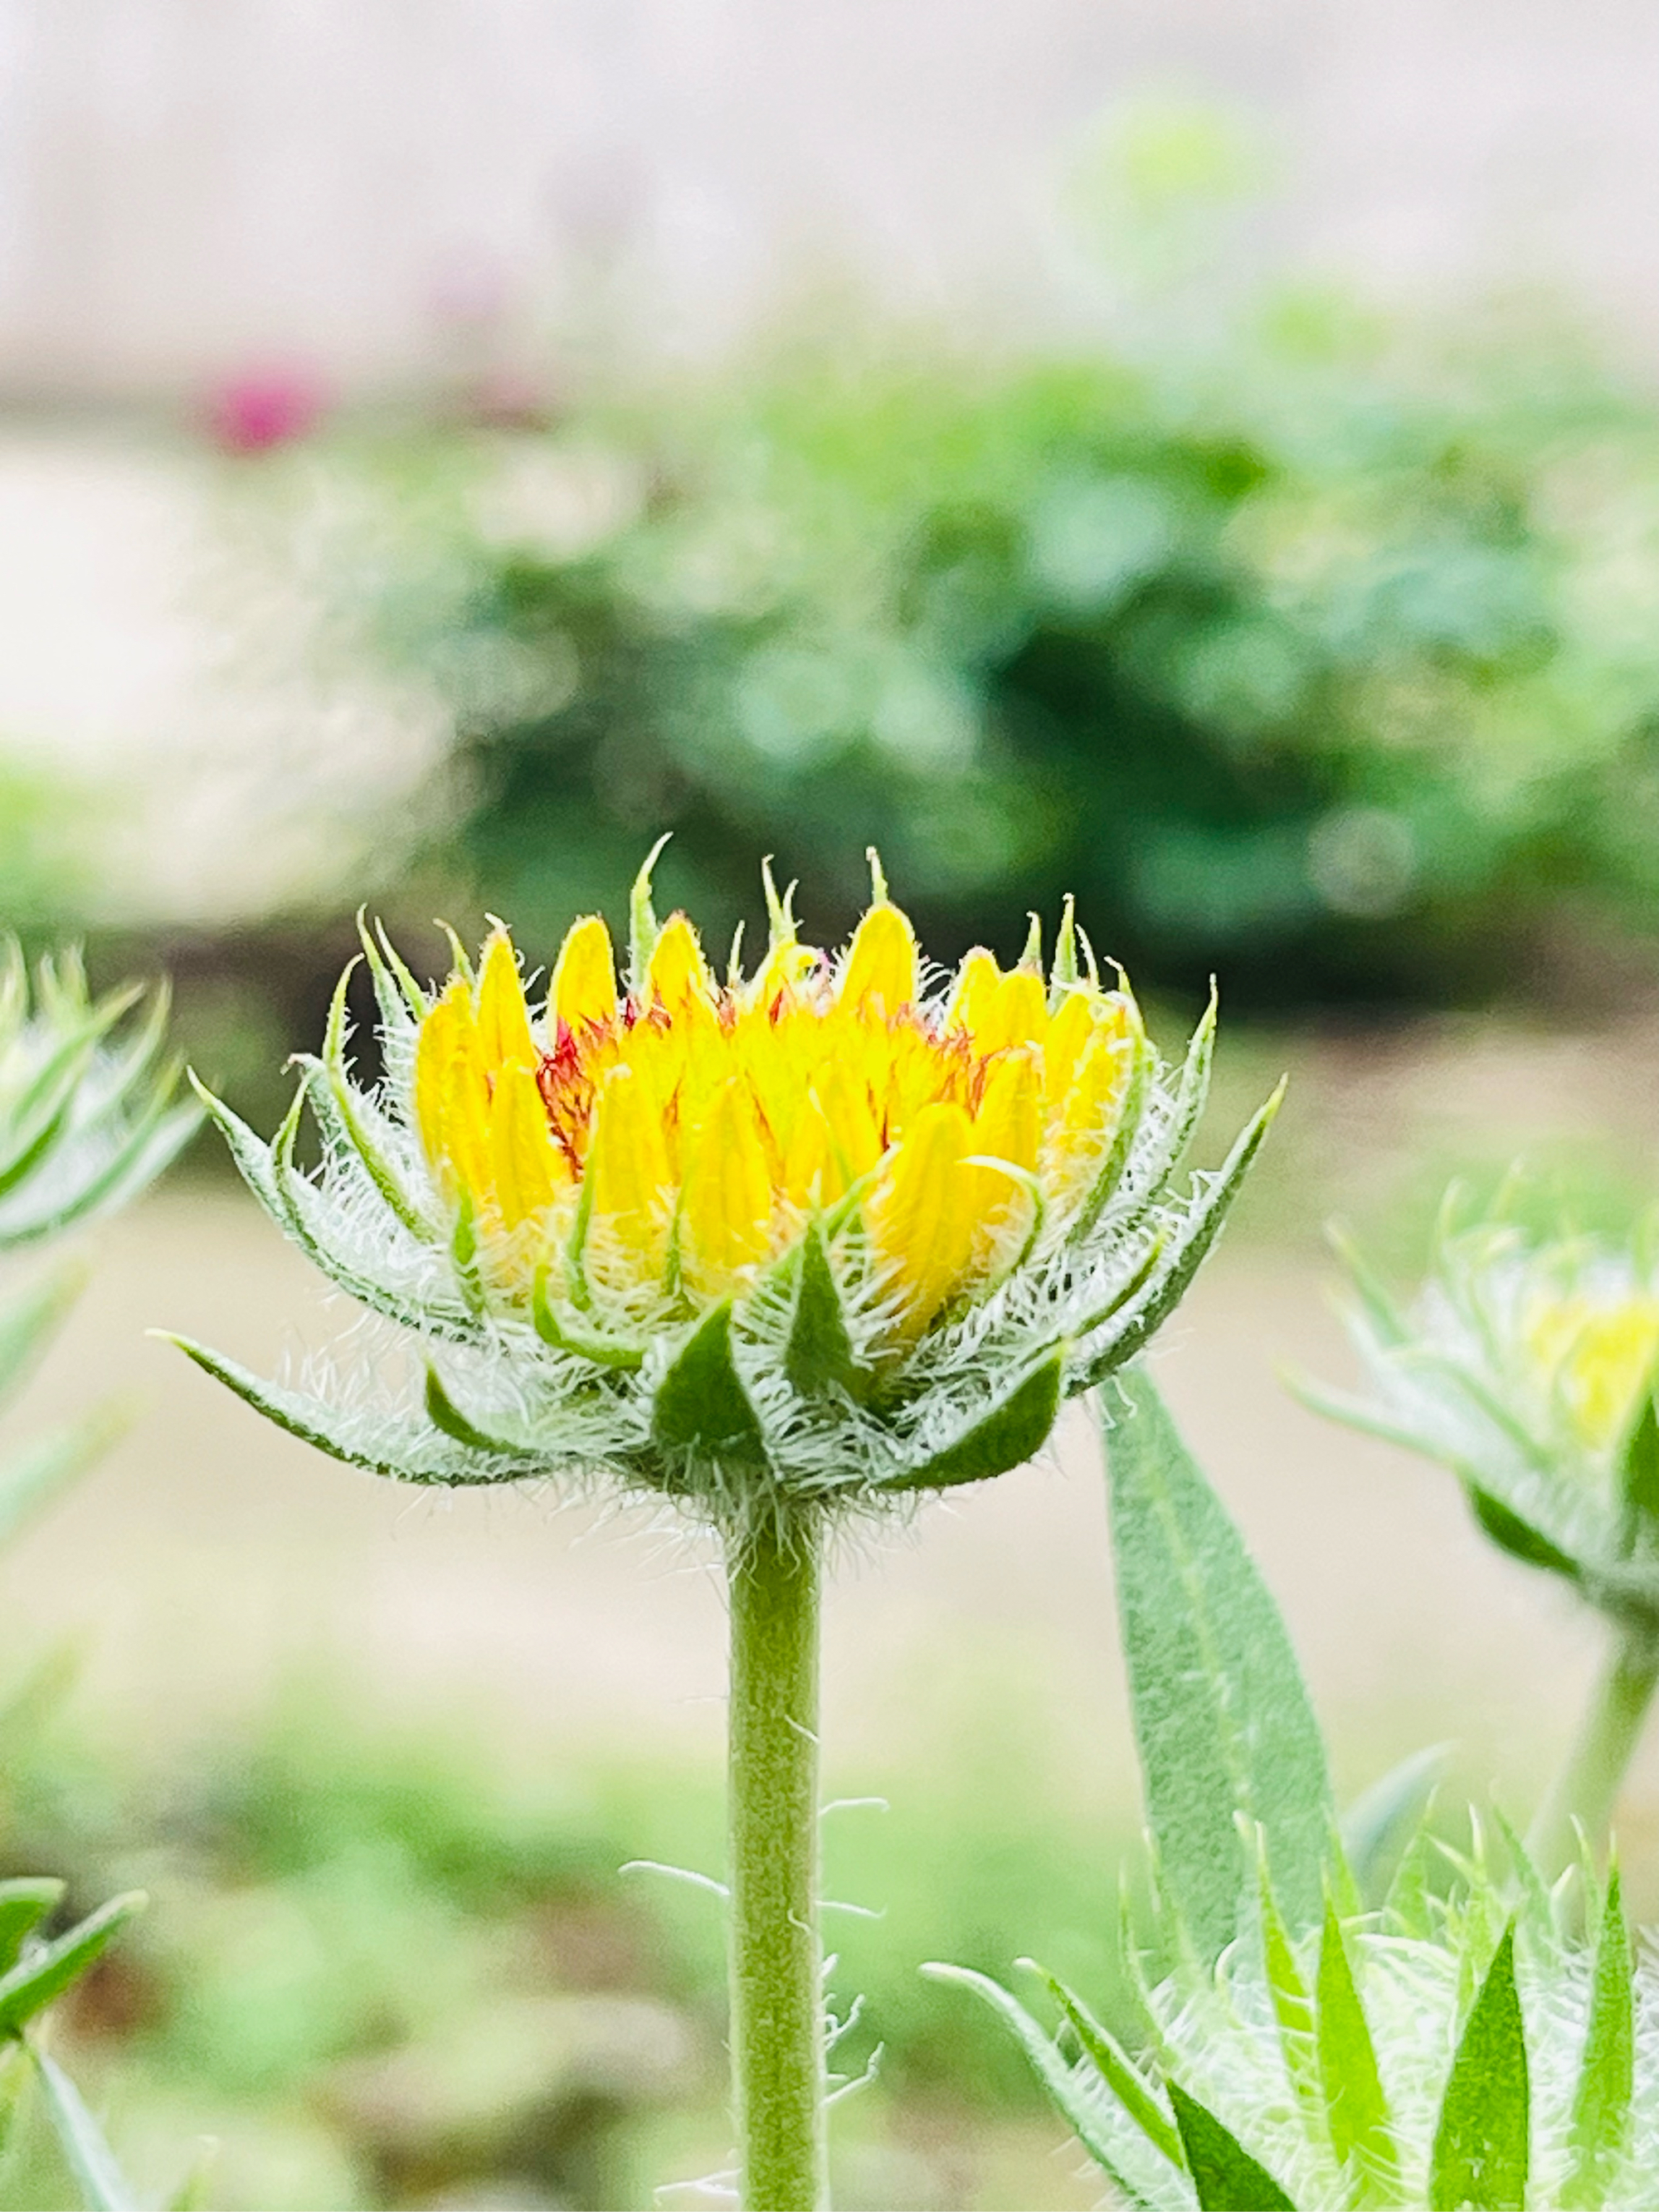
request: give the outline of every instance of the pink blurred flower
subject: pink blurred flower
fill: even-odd
[[[212,436],[226,450],[240,455],[268,452],[304,436],[317,425],[327,404],[321,381],[304,368],[275,365],[237,371],[225,377],[209,395],[206,416]]]

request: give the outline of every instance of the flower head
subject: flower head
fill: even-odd
[[[137,1194],[167,1164],[200,1122],[197,1106],[172,1103],[179,1068],[162,1060],[168,999],[157,991],[144,1018],[127,1034],[120,1025],[143,994],[137,987],[93,1000],[79,959],[71,952],[40,962],[33,992],[21,950],[14,944],[0,947],[0,1251],[46,1239],[94,1215],[111,1211]]]
[[[873,902],[836,959],[805,943],[766,871],[769,941],[751,974],[733,956],[720,981],[687,917],[655,918],[648,862],[635,888],[625,975],[599,916],[577,921],[535,994],[504,926],[434,993],[421,988],[383,939],[363,939],[380,1006],[386,1082],[371,1096],[348,1073],[343,978],[322,1057],[306,1062],[294,1110],[271,1146],[209,1099],[256,1194],[339,1284],[426,1341],[424,1406],[371,1416],[266,1386],[196,1346],[186,1349],[261,1408],[341,1456],[414,1480],[489,1481],[589,1466],[690,1501],[726,1525],[807,1500],[838,1504],[975,1479],[1019,1464],[1045,1441],[1060,1402],[1131,1356],[1175,1304],[1210,1243],[1277,1103],[1263,1108],[1221,1173],[1182,1190],[1175,1178],[1203,1102],[1213,1021],[1205,1016],[1178,1084],[1170,1084],[1126,986],[1104,987],[1068,912],[1047,975],[1036,945],[1009,971],[981,950],[936,982],[876,868]],[[307,1097],[327,1139],[319,1176],[295,1168],[293,1142]]]
[[[1653,1405],[1659,1370],[1659,1271],[1639,1248],[1583,1236],[1541,1240],[1499,1219],[1442,1233],[1431,1272],[1415,1300],[1403,1311],[1350,1253],[1358,1296],[1346,1317],[1376,1395],[1364,1404],[1322,1391],[1308,1395],[1325,1411],[1440,1460],[1462,1479],[1487,1534],[1522,1559],[1565,1575],[1605,1610],[1638,1613],[1659,1624],[1659,1431]]]

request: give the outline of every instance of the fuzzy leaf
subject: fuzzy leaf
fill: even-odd
[[[1168,2087],[1200,2212],[1296,2212],[1291,2199],[1213,2114],[1171,2080]]]
[[[47,2053],[36,2048],[31,2054],[42,2083],[47,2115],[88,2212],[140,2212],[139,2202],[102,2133],[71,2080]]]
[[[657,1386],[653,1409],[653,1439],[660,1449],[712,1459],[761,1457],[763,1449],[758,1420],[734,1364],[732,1343],[732,1310],[729,1299],[709,1310]]]
[[[1030,1370],[988,1410],[921,1464],[883,1485],[893,1491],[943,1488],[993,1477],[1024,1464],[1040,1449],[1051,1433],[1060,1409],[1066,1347],[1061,1344]]]
[[[1184,2163],[1179,2136],[1138,2068],[1110,2033],[1064,1983],[1031,1961],[1021,1961],[1040,1974],[1072,2028],[1085,2057],[1117,2100],[1158,2150],[1177,2166]]]
[[[1518,2212],[1524,2206],[1529,2159],[1529,2078],[1523,2023],[1515,1981],[1514,1953],[1515,1929],[1512,1922],[1506,1927],[1463,2029],[1443,2095],[1433,2147],[1429,2194],[1431,2212]]]
[[[1256,1867],[1235,1820],[1240,1811],[1261,1828],[1273,1886],[1295,1936],[1318,1926],[1322,1912],[1322,1869],[1333,1810],[1323,1747],[1279,1613],[1230,1518],[1182,1444],[1150,1378],[1139,1371],[1119,1381],[1122,1402],[1106,1433],[1121,1623],[1149,1816],[1166,1890],[1202,1960],[1212,1963],[1238,1931],[1242,1908],[1255,1886]]]
[[[800,1248],[798,1287],[783,1364],[792,1387],[803,1397],[822,1397],[854,1390],[862,1374],[846,1324],[841,1296],[830,1266],[821,1223],[815,1218],[809,1225]]]
[[[55,1910],[64,1894],[66,1884],[61,1880],[51,1877],[22,1877],[0,1881],[0,1972],[8,1972],[15,1965],[23,1942],[44,1917]]]
[[[532,1322],[539,1338],[555,1350],[603,1367],[630,1371],[638,1370],[644,1363],[643,1347],[572,1324],[560,1316],[552,1302],[548,1287],[549,1270],[544,1266],[537,1272],[532,1291]]]
[[[143,1892],[131,1892],[113,1899],[53,1942],[20,1960],[0,1980],[0,2034],[15,2033],[80,1977],[106,1946],[120,1926],[148,1902]]]
[[[1610,1869],[1598,1936],[1581,2070],[1574,2100],[1571,2127],[1571,2170],[1560,2191],[1559,2204],[1573,2212],[1587,2212],[1607,2203],[1621,2164],[1628,2135],[1634,2079],[1634,2013],[1630,1941],[1621,1902],[1617,1865]]]
[[[520,1441],[494,1436],[479,1428],[455,1403],[434,1366],[427,1365],[423,1396],[428,1416],[441,1432],[471,1451],[507,1457],[530,1456],[531,1448]]]
[[[1394,1872],[1421,1823],[1448,1759],[1449,1746],[1437,1744],[1407,1756],[1373,1784],[1341,1815],[1340,1833],[1343,1850],[1362,1905],[1367,1910],[1378,1908],[1386,1898]]]
[[[1332,2149],[1340,2164],[1350,2171],[1354,2203],[1398,2203],[1401,2194],[1397,2155],[1371,2034],[1354,1980],[1340,1919],[1328,1901],[1320,1948],[1317,1978],[1317,2055]]]
[[[974,1992],[997,2014],[1015,2037],[1049,2099],[1088,2153],[1131,2206],[1144,2206],[1148,2200],[1133,2188],[1121,2172],[1116,2151],[1106,2142],[1091,2099],[1082,2092],[1072,2069],[1064,2062],[1052,2040],[1018,2000],[991,1978],[971,1969],[932,1962],[921,1969],[930,1978],[957,1984]]]

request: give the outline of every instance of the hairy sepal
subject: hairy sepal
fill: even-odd
[[[752,1462],[764,1458],[763,1439],[757,1413],[737,1369],[732,1352],[732,1306],[729,1299],[712,1308],[702,1319],[656,1383],[652,1408],[652,1442],[671,1462]]]
[[[1040,1450],[1052,1431],[1060,1407],[1067,1348],[1062,1342],[1030,1370],[994,1403],[944,1443],[935,1445],[920,1462],[890,1478],[883,1487],[897,1492],[945,1488],[994,1477],[1028,1462]]]

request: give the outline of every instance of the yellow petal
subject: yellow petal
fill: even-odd
[[[1070,1089],[1079,1062],[1094,1032],[1103,1018],[1099,995],[1082,988],[1067,992],[1049,1024],[1044,1048],[1045,1097],[1049,1112],[1054,1112],[1061,1104]]]
[[[485,1067],[492,1073],[510,1063],[533,1069],[540,1057],[532,1036],[523,988],[511,939],[504,931],[495,932],[485,950],[477,991],[477,1024]]]
[[[947,1007],[945,1030],[959,1029],[974,1039],[997,999],[1002,978],[994,956],[982,947],[973,948],[964,957],[957,971]]]
[[[423,1022],[417,1049],[416,1109],[423,1144],[433,1166],[454,1175],[478,1203],[487,1202],[494,1191],[488,1132],[489,1087],[469,987],[463,979],[453,981]]]
[[[574,1032],[614,1021],[618,1006],[613,951],[608,930],[602,918],[593,915],[578,920],[567,933],[556,963],[549,994],[555,1018]]]
[[[961,1106],[948,1102],[926,1108],[916,1120],[871,1200],[866,1216],[873,1249],[902,1304],[901,1333],[909,1337],[919,1334],[951,1297],[963,1277],[972,1255],[974,1228],[962,1163],[972,1148],[969,1117]]]
[[[573,1178],[565,1156],[553,1139],[536,1079],[528,1067],[514,1064],[501,1068],[496,1077],[489,1117],[490,1147],[495,1183],[503,1223],[509,1230],[548,1206],[558,1189],[567,1187]]]
[[[891,1017],[918,1000],[917,951],[914,933],[907,916],[889,902],[873,906],[862,918],[848,951],[839,982],[839,1004],[853,1009],[866,1009]]]
[[[593,1180],[592,1232],[602,1265],[609,1259],[619,1263],[622,1279],[629,1285],[658,1279],[663,1270],[670,1190],[667,1154],[658,1111],[644,1083],[630,1066],[618,1065],[606,1077],[599,1096],[588,1170]]]
[[[973,1038],[975,1049],[984,1055],[1015,1046],[1043,1042],[1048,1027],[1046,987],[1041,975],[1019,967],[1001,979],[994,1004]]]
[[[672,916],[660,932],[649,963],[646,996],[647,1006],[654,998],[673,1014],[690,998],[711,1006],[714,997],[714,980],[694,929],[684,913]]]
[[[694,1297],[711,1303],[729,1294],[769,1249],[772,1204],[771,1182],[748,1087],[740,1078],[725,1083],[692,1145],[690,1163],[682,1195],[681,1247],[684,1283]]]
[[[1127,1048],[1122,1036],[1098,1025],[1076,1065],[1071,1083],[1050,1118],[1043,1169],[1051,1199],[1062,1209],[1082,1200],[1091,1188],[1109,1147],[1120,1109],[1127,1065]]]
[[[827,1125],[842,1188],[870,1171],[880,1160],[884,1146],[868,1090],[854,1068],[840,1059],[832,1059],[819,1070],[813,1084],[813,1096]]]
[[[1027,1047],[1000,1054],[990,1067],[973,1127],[972,1152],[1030,1172],[1036,1168],[1041,1133],[1042,1079],[1036,1050]],[[975,1222],[975,1259],[976,1268],[990,1268],[999,1255],[998,1248],[1012,1223],[1020,1223],[1023,1235],[1029,1230],[1032,1202],[1026,1188],[1014,1177],[991,1167],[975,1166],[965,1170],[966,1205]]]

